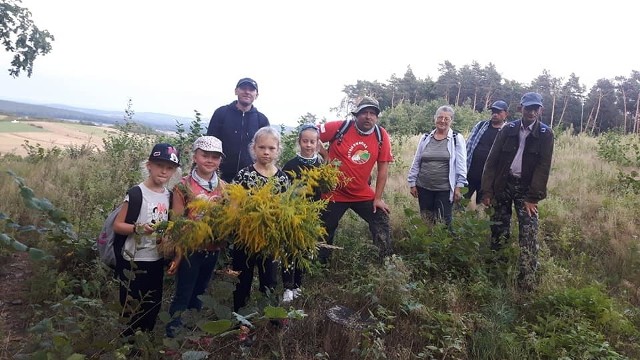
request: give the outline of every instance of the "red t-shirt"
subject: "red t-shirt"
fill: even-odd
[[[350,181],[344,186],[338,188],[332,192],[323,196],[337,202],[352,202],[373,200],[375,196],[375,190],[367,183],[374,167],[377,162],[392,162],[393,158],[389,136],[384,128],[380,127],[383,142],[381,147],[379,147],[377,136],[375,132],[368,135],[361,135],[353,124],[348,129],[340,143],[337,140],[330,144],[328,153],[330,160],[337,160],[341,163],[340,170]],[[332,140],[344,121],[333,121],[319,125],[320,131],[320,141],[325,142]]]

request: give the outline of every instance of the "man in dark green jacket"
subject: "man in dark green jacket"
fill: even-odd
[[[521,250],[519,265],[518,285],[524,290],[532,290],[535,284],[535,273],[537,266],[538,202],[546,197],[554,144],[553,134],[551,128],[539,120],[543,108],[541,94],[530,92],[523,95],[520,102],[522,109],[522,119],[506,124],[498,134],[488,156],[483,172],[482,180],[483,204],[495,208],[491,219],[495,224],[491,225],[492,237],[491,248],[497,251],[510,236],[510,223],[513,205],[516,211],[519,225],[519,243]]]

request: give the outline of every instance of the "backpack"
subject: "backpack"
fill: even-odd
[[[349,128],[354,122],[353,120],[345,120],[334,136],[329,142],[330,144],[337,140],[339,145],[341,143],[345,133],[346,133]],[[374,127],[377,139],[379,148],[381,148],[383,143],[382,134],[379,126],[376,124]]]
[[[454,142],[454,147],[457,147],[457,137],[459,133],[455,131],[453,131],[453,135],[452,135]],[[425,133],[424,138],[425,136],[425,138],[429,136],[429,133]]]
[[[117,206],[114,210],[110,212],[103,224],[100,234],[96,240],[96,245],[100,258],[104,264],[115,270],[116,263],[115,243],[123,245],[129,235],[116,234],[113,229],[113,225],[117,216],[124,204],[124,202]],[[143,200],[142,191],[138,185],[137,185],[128,190],[129,199],[127,213],[125,216],[125,223],[134,224],[139,216]],[[169,190],[169,211],[172,207],[173,192]]]
[[[123,202],[110,212],[105,221],[102,227],[100,234],[96,240],[97,249],[102,262],[115,270],[116,262],[116,255],[114,249],[115,242],[122,243],[126,240],[127,235],[116,234],[113,229],[113,225],[117,216],[124,204]],[[142,190],[136,185],[127,192],[129,196],[128,207],[127,213],[125,217],[125,222],[129,224],[135,224],[140,212],[142,204]]]

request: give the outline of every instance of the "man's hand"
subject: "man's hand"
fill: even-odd
[[[167,275],[168,275],[172,276],[176,274],[179,267],[182,259],[181,255],[176,254],[176,255],[173,260],[169,263],[169,266],[167,270]]]
[[[454,190],[454,194],[453,198],[454,202],[459,202],[462,198],[461,189],[460,187],[456,187]]]
[[[524,204],[525,209],[528,215],[531,217],[538,214],[537,204],[528,202],[525,201]]]
[[[491,198],[488,196],[484,196],[482,200],[482,204],[487,207],[490,207],[491,205]]]
[[[410,194],[415,198],[417,198],[418,194],[417,193],[417,188],[414,186],[410,188]]]
[[[383,211],[388,214],[390,213],[390,209],[388,205],[381,199],[374,199],[373,206],[373,213],[374,213],[379,209]]]

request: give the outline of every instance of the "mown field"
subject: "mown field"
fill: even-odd
[[[217,275],[204,299],[204,310],[184,316],[189,330],[176,339],[166,339],[162,329],[168,319],[166,311],[174,287],[173,278],[166,277],[165,297],[157,330],[150,338],[141,333],[131,344],[117,336],[123,325],[118,315],[117,288],[109,272],[100,266],[91,247],[104,217],[130,185],[141,179],[139,167],[154,140],[126,134],[108,136],[104,150],[96,153],[43,153],[24,158],[5,156],[0,163],[0,191],[4,196],[0,211],[5,215],[0,232],[0,260],[13,250],[1,241],[9,238],[40,249],[54,258],[33,262],[28,297],[32,310],[26,315],[31,330],[21,343],[0,345],[0,358],[31,357],[111,359],[125,359],[133,346],[142,350],[142,358],[162,359],[340,359],[640,359],[640,260],[639,252],[640,215],[639,154],[637,137],[608,134],[596,137],[558,133],[549,187],[549,197],[540,204],[540,265],[537,289],[524,294],[515,287],[517,240],[497,255],[488,250],[489,223],[487,214],[465,203],[454,215],[455,240],[444,227],[426,228],[417,215],[417,203],[409,195],[405,178],[419,137],[393,138],[395,160],[384,198],[390,206],[396,255],[378,262],[365,224],[350,212],[342,221],[335,243],[343,249],[336,250],[328,267],[313,265],[305,279],[302,297],[285,307],[278,302],[283,288],[264,300],[256,290],[250,308],[239,317],[230,312],[233,279]],[[346,327],[329,320],[325,312],[338,304],[357,312],[356,327]],[[6,170],[14,172],[35,195],[20,188]],[[282,316],[290,319],[285,327],[274,327],[269,320]],[[251,328],[244,342],[238,327],[243,322]],[[217,330],[222,323],[231,325],[231,331],[220,334]],[[41,231],[13,226],[11,222],[38,227]],[[30,196],[49,199],[54,209]],[[174,140],[188,145],[188,138]],[[0,337],[8,330],[0,326]]]
[[[40,144],[43,148],[48,149],[54,147],[62,147],[73,145],[91,145],[101,147],[103,138],[109,133],[115,131],[113,128],[91,126],[68,122],[34,121],[26,121],[20,120],[16,123],[9,120],[9,116],[0,120],[0,154],[4,154],[11,153],[22,156],[27,155],[27,151],[22,145],[27,141],[32,145]]]

